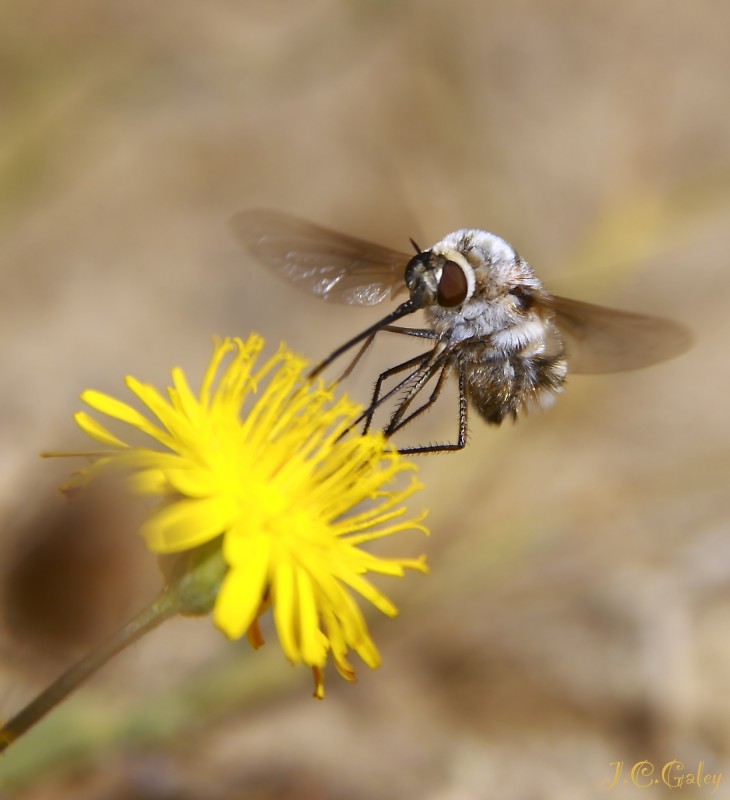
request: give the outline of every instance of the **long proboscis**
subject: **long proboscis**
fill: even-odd
[[[421,306],[409,299],[381,320],[363,331],[339,347],[315,367],[312,370],[309,374],[309,378],[312,379],[316,377],[333,362],[340,356],[365,339],[399,319],[417,311]]]

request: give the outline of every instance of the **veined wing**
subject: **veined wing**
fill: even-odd
[[[268,268],[298,288],[331,302],[365,306],[375,305],[405,289],[404,272],[410,257],[406,254],[325,228],[283,213],[263,210],[248,210],[235,215],[231,221],[235,233],[250,253]]]
[[[598,374],[639,369],[677,356],[689,349],[692,343],[691,333],[682,325],[667,319],[613,309],[560,297],[553,297],[550,304],[555,312],[555,323],[564,341],[570,371],[585,374]]]

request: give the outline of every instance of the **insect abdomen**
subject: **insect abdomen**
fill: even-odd
[[[549,405],[557,394],[563,391],[568,364],[562,355],[550,356],[526,356],[516,355],[498,359],[483,361],[468,368],[467,381],[467,390],[470,401],[479,413],[490,424],[500,424],[507,415],[516,420],[519,412],[530,407]]]

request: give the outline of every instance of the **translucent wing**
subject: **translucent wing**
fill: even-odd
[[[555,322],[565,344],[570,371],[585,374],[594,374],[633,370],[651,365],[674,357],[686,351],[691,346],[692,338],[688,330],[680,324],[673,321],[651,316],[621,311],[555,296],[550,304],[555,312]]]
[[[250,253],[271,270],[302,290],[332,302],[365,306],[375,305],[392,296],[400,289],[405,290],[404,272],[410,256],[360,239],[336,232],[288,215],[272,211],[252,210],[238,213],[231,221],[235,233]]]

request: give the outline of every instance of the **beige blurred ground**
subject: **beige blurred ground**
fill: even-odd
[[[474,423],[467,451],[421,461],[433,536],[399,545],[428,551],[432,574],[388,586],[402,610],[396,621],[371,620],[385,665],[349,687],[331,675],[325,703],[312,702],[307,671],[291,669],[272,645],[254,656],[244,645],[229,645],[205,621],[171,623],[122,658],[0,760],[0,794],[22,798],[343,798],[555,800],[670,796],[661,786],[601,788],[616,761],[671,761],[725,776],[716,797],[730,797],[730,457],[728,437],[730,255],[730,7],[711,0],[452,2],[124,2],[4,0],[0,31],[0,503],[6,583],[33,539],[62,505],[52,490],[67,466],[37,460],[38,450],[82,446],[70,418],[84,387],[118,391],[126,372],[161,385],[174,363],[197,375],[210,351],[210,336],[261,331],[272,344],[284,338],[313,359],[377,318],[375,311],[321,305],[273,280],[238,251],[225,225],[235,210],[255,206],[282,209],[394,247],[436,240],[454,227],[483,226],[514,242],[554,291],[680,319],[693,329],[698,343],[688,356],[643,372],[574,380],[554,410],[495,431]],[[124,615],[153,591],[153,568],[140,552],[117,554],[116,544],[98,556],[111,577],[102,581],[87,551],[88,576],[74,581],[92,633]],[[0,711],[9,716],[84,646],[84,634],[47,648],[16,624],[2,633]],[[366,359],[350,389],[364,401],[372,377],[396,356],[387,346]],[[447,402],[428,418],[427,437],[450,438],[456,414]],[[710,796],[712,786],[671,791],[671,797]]]

